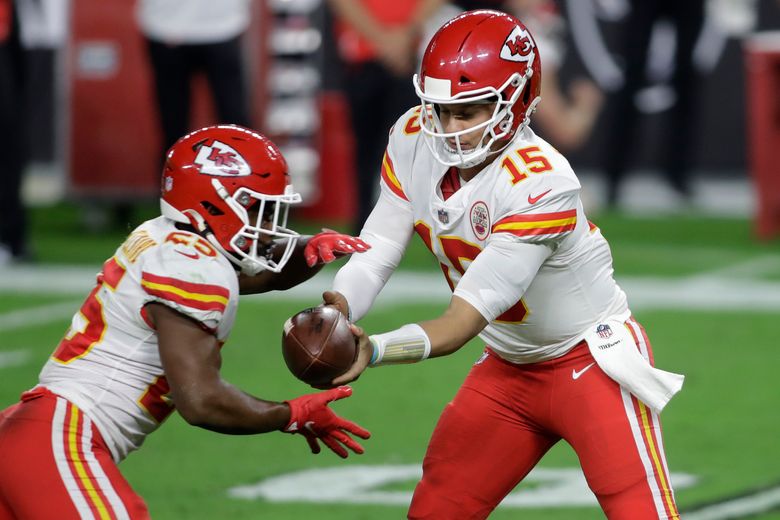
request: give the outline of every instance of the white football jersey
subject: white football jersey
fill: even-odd
[[[174,409],[160,358],[156,332],[150,324],[144,306],[151,302],[162,303],[199,322],[221,342],[226,340],[234,324],[239,292],[236,272],[231,263],[199,235],[175,228],[173,221],[158,216],[136,228],[105,264],[97,279],[97,284],[73,318],[69,330],[41,371],[39,384],[71,401],[91,417],[98,427],[117,462],[141,445],[146,436],[157,428]]]
[[[383,196],[391,196],[397,203],[411,206],[415,230],[436,257],[454,294],[468,301],[491,321],[479,336],[502,357],[517,363],[535,362],[561,356],[580,341],[587,328],[611,316],[629,317],[626,296],[614,280],[610,248],[599,230],[587,220],[580,198],[580,184],[568,162],[558,151],[527,128],[492,162],[445,200],[441,188],[443,176],[456,174],[436,161],[426,145],[418,123],[419,107],[407,112],[392,129],[381,172]],[[479,291],[459,291],[458,284],[465,272],[481,252],[498,241],[545,244],[551,251],[524,293],[481,298]],[[507,309],[481,311],[498,301],[517,302]],[[523,258],[510,260],[522,265]],[[507,283],[506,290],[513,290]]]

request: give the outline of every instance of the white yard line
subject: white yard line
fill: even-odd
[[[752,259],[694,275],[694,278],[755,278],[762,275],[780,272],[780,258],[776,255],[764,255]]]
[[[0,352],[0,369],[14,367],[24,365],[32,356],[30,350],[13,350],[15,351]]]
[[[5,266],[0,271],[0,291],[9,292],[20,292],[30,294],[86,294],[95,283],[96,277],[100,270],[100,266],[89,267],[77,266]]]
[[[619,277],[618,281],[627,293],[631,307],[637,309],[660,308],[702,310],[762,310],[772,312],[780,310],[780,282],[752,279],[733,275],[744,275],[771,268],[778,263],[776,258],[768,256],[710,273],[683,278],[649,277]],[[19,292],[30,294],[62,294],[85,295],[94,283],[97,267],[16,267],[0,271],[0,291]],[[446,304],[451,294],[440,273],[402,271],[393,275],[378,299],[376,304],[423,303]],[[332,275],[322,274],[290,290],[251,297],[277,301],[304,300],[319,301],[323,291],[329,289],[332,282]],[[7,321],[0,314],[0,330]],[[72,306],[69,312],[75,312],[76,307]]]
[[[65,319],[73,315],[78,309],[79,304],[75,301],[69,301],[22,309],[0,314],[0,332],[37,325],[48,323],[59,320]]]
[[[758,491],[752,494],[709,505],[689,512],[685,512],[682,516],[685,520],[730,520],[750,517],[780,508],[780,485],[766,490]]]

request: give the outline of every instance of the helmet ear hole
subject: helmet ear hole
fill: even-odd
[[[210,215],[215,216],[220,216],[224,215],[224,212],[214,205],[208,201],[203,200],[205,201],[201,201],[201,205]]]

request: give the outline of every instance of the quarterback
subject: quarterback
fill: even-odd
[[[350,387],[342,387],[281,402],[258,399],[229,384],[220,377],[221,349],[234,326],[239,294],[283,290],[304,281],[337,256],[367,249],[362,240],[330,231],[306,238],[286,227],[288,208],[302,199],[292,190],[285,160],[273,142],[245,128],[227,125],[200,129],[180,139],[168,152],[162,178],[161,216],[139,225],[103,266],[96,283],[39,376],[39,384],[22,395],[20,402],[0,413],[0,519],[149,519],[146,505],[119,472],[117,465],[175,410],[192,425],[227,434],[256,434],[278,430],[304,435],[313,453],[320,452],[319,440],[341,457],[347,457],[347,448],[360,454],[364,450],[349,434],[368,439],[368,431],[336,415],[326,405],[351,394]]]
[[[352,382],[367,366],[414,362],[455,352],[477,335],[487,345],[453,400],[445,408],[434,431],[423,464],[423,476],[415,490],[408,516],[413,519],[484,519],[561,438],[576,451],[589,486],[609,519],[633,520],[678,518],[662,441],[659,412],[682,385],[682,376],[654,368],[650,343],[641,325],[632,316],[624,293],[614,280],[610,248],[599,229],[587,220],[580,198],[580,184],[565,157],[531,130],[528,120],[540,99],[540,57],[532,35],[519,20],[502,12],[483,10],[464,13],[446,23],[431,39],[413,82],[422,104],[403,115],[392,128],[381,171],[381,196],[360,235],[372,250],[352,257],[338,273],[324,300],[357,320],[364,316],[399,262],[414,232],[437,259],[453,294],[448,308],[437,318],[368,337],[357,328],[361,351],[351,370],[332,383]]]

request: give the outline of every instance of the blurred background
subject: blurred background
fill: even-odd
[[[763,158],[778,138],[776,37],[770,31],[780,28],[780,9],[776,0],[717,0],[684,2],[700,6],[678,14],[658,1],[657,13],[639,13],[646,22],[647,41],[631,47],[625,35],[633,10],[631,0],[504,1],[444,3],[415,34],[413,53],[421,52],[430,33],[459,9],[491,6],[519,14],[539,40],[546,81],[542,102],[533,127],[568,157],[582,179],[592,208],[610,207],[628,212],[681,208],[752,217],[765,210],[776,212],[756,229],[766,239],[777,233],[777,187],[772,184],[771,162]],[[76,201],[84,212],[85,225],[95,228],[127,220],[127,208],[156,199],[162,153],[170,144],[158,104],[172,97],[156,90],[182,85],[182,78],[170,74],[155,81],[155,67],[162,68],[153,47],[208,47],[219,34],[200,37],[177,28],[176,16],[197,18],[171,1],[149,2],[85,0],[19,0],[13,21],[20,48],[14,51],[15,66],[2,71],[4,76],[18,75],[13,117],[3,122],[19,143],[14,154],[24,161],[20,192],[28,209]],[[411,84],[412,67],[390,70],[389,61],[359,49],[372,44],[334,14],[333,6],[352,2],[313,0],[242,0],[211,8],[217,13],[232,9],[248,18],[231,29],[240,45],[240,70],[227,72],[243,89],[222,88],[221,97],[242,97],[241,108],[226,112],[232,119],[223,119],[211,93],[209,77],[227,74],[197,55],[183,58],[191,75],[192,90],[184,132],[211,123],[241,121],[272,137],[285,151],[295,185],[305,198],[301,218],[349,223],[359,218],[360,199],[371,199],[371,191],[358,190],[360,177],[375,179],[379,167],[358,169],[354,125],[376,127],[383,143],[388,126],[415,100]],[[407,91],[399,103],[364,79],[372,75]],[[631,77],[629,106],[623,103],[627,65],[643,59],[640,82]],[[357,80],[365,90],[384,94],[359,103],[352,91]],[[609,177],[621,176],[620,197],[609,200]],[[664,182],[667,175],[686,178],[680,191]],[[617,144],[630,155],[621,165],[613,165]],[[637,111],[631,122],[616,120],[626,112]],[[369,65],[373,62],[390,71],[383,76]],[[614,129],[627,136],[624,142],[615,142]],[[367,113],[350,113],[356,104]]]
[[[133,227],[156,215],[159,177],[164,153],[174,137],[207,124],[238,122],[269,135],[283,150],[304,203],[293,216],[295,230],[312,233],[324,226],[356,233],[373,201],[388,128],[403,111],[417,103],[410,80],[427,40],[441,24],[462,9],[501,8],[523,19],[538,41],[543,69],[542,101],[531,126],[567,156],[582,182],[585,208],[613,247],[617,276],[635,313],[648,329],[660,367],[687,375],[685,388],[664,413],[667,454],[685,519],[780,518],[780,425],[777,378],[780,293],[780,13],[779,0],[509,0],[503,1],[381,0],[0,0],[0,329],[0,408],[36,383],[37,372],[61,336],[101,265]],[[121,466],[157,518],[294,518],[316,511],[323,518],[402,518],[435,419],[482,348],[476,341],[454,357],[403,369],[380,369],[357,382],[355,396],[337,408],[375,432],[366,455],[343,463],[325,455],[313,458],[288,435],[241,439],[195,430],[175,417]],[[307,390],[287,372],[279,355],[278,337],[285,317],[316,302],[333,277],[335,266],[291,293],[246,298],[226,356],[225,377],[254,393],[279,400]],[[568,447],[558,447],[495,513],[494,518],[601,518]],[[416,238],[398,274],[362,326],[383,330],[435,315],[447,301],[448,287]]]

